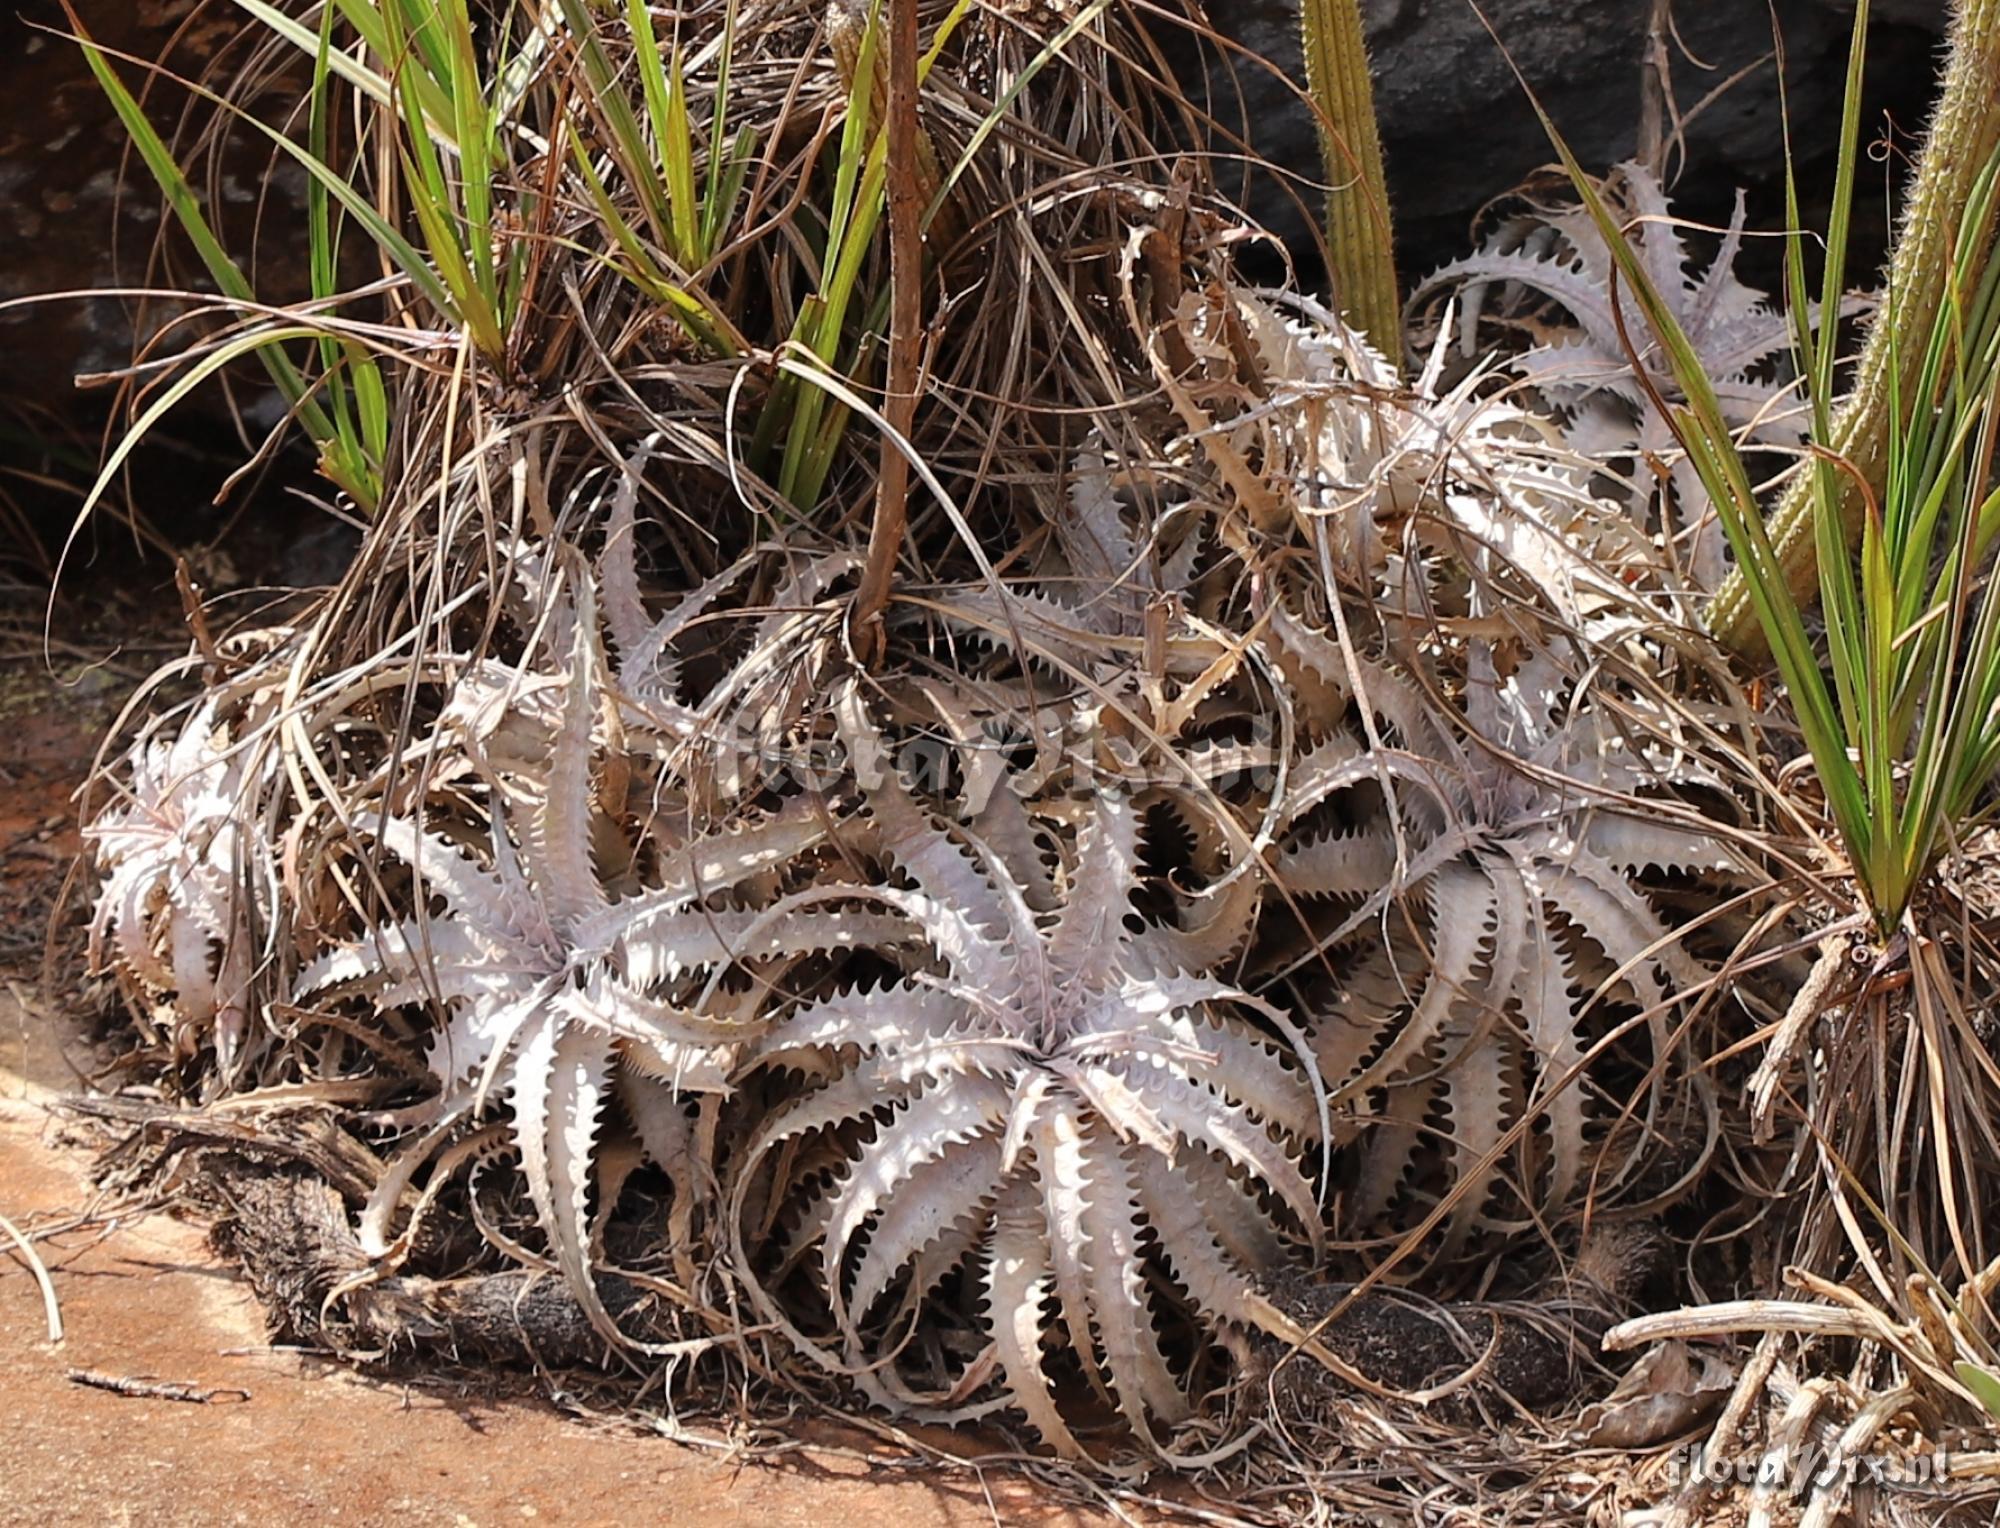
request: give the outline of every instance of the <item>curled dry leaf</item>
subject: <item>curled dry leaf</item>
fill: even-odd
[[[1642,1356],[1605,1400],[1587,1409],[1578,1420],[1574,1433],[1584,1446],[1628,1450],[1650,1449],[1687,1435],[1713,1418],[1728,1398],[1736,1382],[1735,1368],[1719,1353],[1675,1339],[1661,1343]]]

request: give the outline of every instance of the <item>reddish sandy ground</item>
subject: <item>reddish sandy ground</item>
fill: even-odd
[[[36,1244],[52,1272],[66,1339],[46,1341],[42,1295],[20,1256],[0,1234],[0,1523],[157,1525],[302,1522],[470,1524],[667,1522],[712,1525],[898,1528],[1097,1521],[1040,1500],[1022,1477],[861,1456],[866,1444],[821,1429],[825,1442],[759,1464],[619,1426],[587,1426],[532,1398],[382,1381],[267,1344],[260,1310],[246,1286],[209,1249],[202,1229],[159,1213],[59,1231]],[[92,1203],[88,1151],[64,1142],[50,1105],[80,1084],[31,992],[47,910],[77,844],[68,798],[107,717],[16,664],[0,663],[0,1214],[31,1234],[73,1221]],[[112,1393],[71,1382],[70,1370],[247,1392],[200,1404]]]
[[[210,1253],[199,1229],[161,1214],[80,1230],[38,1244],[53,1273],[66,1335],[60,1347],[45,1341],[42,1299],[17,1256],[0,1260],[0,1523],[155,1525],[294,1522],[490,1524],[655,1521],[712,1525],[898,1528],[1085,1520],[1035,1503],[1021,1479],[934,1471],[885,1471],[837,1448],[798,1450],[777,1463],[741,1464],[713,1451],[574,1421],[535,1401],[381,1382],[266,1345],[261,1312],[246,1287]],[[83,1152],[57,1145],[43,1100],[17,1077],[0,1071],[0,1212],[22,1227],[60,1223],[90,1201]],[[70,1382],[70,1369],[248,1391],[200,1404],[116,1395]],[[0,1019],[19,1052],[18,1008]]]

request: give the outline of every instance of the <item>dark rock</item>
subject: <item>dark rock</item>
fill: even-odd
[[[160,226],[160,199],[75,45],[58,34],[66,25],[59,0],[12,0],[0,9],[0,298],[131,285],[207,284],[185,247],[170,239],[167,269],[152,259]],[[1505,60],[1467,0],[1364,0],[1405,269],[1412,274],[1461,251],[1476,210],[1551,158],[1547,142]],[[1649,0],[1486,0],[1486,14],[1587,165],[1603,168],[1633,152]],[[1741,69],[1750,71],[1695,119],[1686,142],[1695,217],[1725,216],[1732,186],[1771,187],[1781,167],[1767,0],[1679,0],[1674,23],[1689,55],[1676,60],[1677,91],[1688,108]],[[1274,164],[1295,180],[1291,193],[1267,175],[1246,189],[1251,210],[1300,249],[1319,207],[1319,156],[1310,112],[1298,95],[1298,0],[1211,0],[1214,24],[1267,63],[1237,58],[1243,110],[1224,80],[1211,76],[1209,108]],[[0,341],[11,363],[1,392],[47,405],[74,401],[73,377],[125,365],[138,335],[156,331],[176,310],[105,295],[0,311]],[[255,249],[259,295],[281,303],[302,295],[304,178],[255,133],[241,130],[199,179],[232,251]],[[75,0],[83,24],[107,47],[189,79],[226,78],[245,60],[243,14],[221,0]],[[1787,43],[1795,134],[1810,174],[1833,137],[1852,0],[1776,0]],[[1875,0],[1874,96],[1908,130],[1919,121],[1948,0]],[[202,127],[202,111],[166,78],[153,80],[148,104],[157,124],[186,144]],[[266,71],[257,97],[277,116],[297,99],[301,62]],[[118,67],[136,90],[147,73],[127,62]]]
[[[62,544],[107,439],[131,416],[115,410],[130,389],[77,386],[78,375],[119,371],[139,353],[165,355],[206,333],[182,301],[122,295],[118,289],[212,292],[215,286],[177,225],[75,41],[59,0],[0,0],[0,356],[0,533],[48,548]],[[310,76],[310,60],[281,44],[253,59],[254,30],[232,0],[72,0],[79,18],[182,159],[212,221],[265,300],[283,304],[308,295],[304,173],[240,120],[216,134],[217,114],[181,82],[205,82],[274,124],[291,118]],[[256,361],[244,361],[194,392],[148,438],[98,514],[101,522],[130,516],[145,523],[143,542],[189,548],[229,522],[212,500],[283,411]],[[279,455],[271,477],[240,485],[237,501],[263,488],[276,519],[292,525],[309,514],[274,488],[308,469],[303,449]],[[71,564],[86,562],[96,540],[93,532]]]
[[[1406,272],[1422,271],[1463,250],[1477,210],[1555,156],[1503,54],[1468,0],[1363,0],[1399,240]],[[1694,217],[1725,217],[1733,187],[1771,188],[1783,174],[1770,10],[1765,0],[1679,0],[1672,19],[1684,51],[1675,50],[1673,77],[1683,112],[1741,73],[1688,127],[1679,204]],[[1605,168],[1635,151],[1649,0],[1483,0],[1496,32],[1587,168]],[[1283,73],[1240,58],[1236,67],[1247,109],[1238,114],[1225,83],[1212,84],[1210,107],[1227,126],[1250,122],[1253,148],[1290,176],[1317,179],[1320,163],[1312,116],[1291,82],[1299,77],[1298,0],[1215,0],[1210,17],[1220,29]],[[1795,137],[1807,183],[1827,166],[1837,126],[1852,7],[1837,0],[1778,0]],[[1870,106],[1912,131],[1927,99],[1947,0],[1880,0],[1872,9]],[[1250,211],[1302,249],[1305,222],[1291,192],[1269,177],[1250,187]],[[1309,185],[1296,188],[1316,219],[1321,195]]]
[[[162,200],[75,41],[58,0],[9,0],[0,13],[0,301],[41,294],[98,293],[0,309],[0,344],[10,359],[3,392],[88,417],[103,410],[102,394],[78,398],[73,378],[128,365],[139,337],[157,333],[184,310],[174,304],[109,295],[115,287],[213,287],[175,228],[159,261]],[[244,13],[213,0],[72,0],[83,26],[112,56],[129,89],[145,95],[150,117],[168,138],[186,147],[209,214],[233,252],[256,249],[260,294],[282,302],[304,294],[304,175],[288,162],[274,165],[271,147],[254,132],[237,131],[214,161],[192,151],[210,117],[172,79],[217,79],[244,62]],[[266,104],[275,116],[298,98],[302,64],[270,71],[249,105]],[[159,65],[157,77],[118,55]]]

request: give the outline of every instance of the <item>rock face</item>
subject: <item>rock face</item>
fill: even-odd
[[[74,44],[55,34],[67,27],[59,0],[0,2],[0,296],[168,283],[149,260],[159,226],[159,198]],[[1508,65],[1467,0],[1364,0],[1406,276],[1462,251],[1476,209],[1552,156]],[[1486,14],[1587,165],[1606,166],[1633,151],[1650,0],[1483,0]],[[1724,218],[1734,184],[1770,185],[1779,167],[1775,86],[1767,0],[1678,0],[1674,21],[1685,48],[1707,68],[1677,57],[1674,78],[1687,108],[1740,70],[1750,71],[1693,121],[1678,204],[1695,217]],[[1303,250],[1307,218],[1319,216],[1319,155],[1310,111],[1298,95],[1298,0],[1208,0],[1214,24],[1270,64],[1236,61],[1245,110],[1216,73],[1205,81],[1182,32],[1178,49],[1192,96],[1207,92],[1210,109],[1283,170],[1308,182],[1289,194],[1268,174],[1245,188],[1251,210]],[[0,344],[9,360],[0,395],[89,414],[97,396],[78,397],[71,378],[127,363],[137,322],[153,328],[167,315],[112,296],[0,310]],[[303,285],[303,178],[250,133],[236,132],[231,151],[200,181],[231,250],[254,249],[259,294],[285,302]],[[242,12],[220,0],[74,0],[83,23],[109,50],[155,62],[187,78],[225,77],[242,62]],[[1822,154],[1831,137],[1853,0],[1776,0],[1786,35],[1796,141]],[[1876,95],[1906,130],[1919,123],[1948,0],[1876,0]],[[161,128],[174,131],[185,97],[161,87],[149,103]],[[300,82],[268,74],[262,99],[280,119]],[[174,277],[200,281],[199,267],[182,251]],[[135,90],[147,77],[134,64],[119,65]]]
[[[1406,271],[1422,270],[1463,249],[1469,222],[1483,204],[1553,158],[1550,146],[1503,54],[1468,0],[1363,0],[1393,200]],[[1738,74],[1742,75],[1688,124],[1685,153],[1695,216],[1726,210],[1731,187],[1769,185],[1782,171],[1770,10],[1766,0],[1680,0],[1673,8],[1673,77],[1683,113]],[[1604,168],[1634,152],[1643,61],[1648,45],[1649,0],[1481,0],[1494,29],[1587,168]],[[1239,118],[1225,88],[1213,91],[1211,110],[1234,127],[1247,119],[1252,147],[1289,173],[1316,179],[1320,163],[1312,115],[1290,82],[1299,79],[1299,0],[1211,0],[1211,19],[1224,33],[1284,72],[1239,59],[1237,70],[1247,108]],[[1853,5],[1835,0],[1777,0],[1795,135],[1809,177],[1835,138]],[[1919,124],[1948,0],[1876,0],[1871,42],[1871,105],[1889,110],[1906,131]],[[1251,211],[1297,246],[1302,214],[1275,179],[1251,186]],[[1301,191],[1316,217],[1318,192]]]
[[[107,293],[0,310],[0,344],[9,359],[0,393],[84,417],[102,409],[103,392],[78,396],[74,376],[124,366],[132,357],[135,327],[151,333],[177,310],[109,295],[111,288],[209,283],[185,245],[173,245],[172,280],[153,258],[160,222],[160,196],[74,41],[58,0],[14,0],[0,8],[0,300],[45,293]],[[193,170],[232,251],[256,250],[260,288],[279,299],[299,295],[304,284],[303,176],[289,165],[272,165],[268,147],[239,131],[220,162]],[[241,63],[242,12],[199,0],[72,0],[83,26],[111,53],[156,62],[185,79],[216,75]],[[164,133],[187,144],[200,122],[181,118],[188,96],[155,81],[148,98],[149,113]],[[259,97],[279,112],[300,82],[279,70]],[[118,71],[135,94],[148,88],[147,71],[122,61]]]

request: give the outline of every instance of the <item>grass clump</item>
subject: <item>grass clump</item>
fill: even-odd
[[[1653,333],[1660,337],[1685,404],[1654,400],[1672,424],[1725,527],[1741,579],[1772,649],[1859,889],[1882,938],[1898,931],[1917,891],[1950,843],[1969,829],[2000,764],[2000,611],[1985,573],[2000,512],[1992,471],[2000,421],[2000,277],[1991,258],[1999,155],[1970,179],[1952,239],[1925,242],[1942,267],[1917,281],[1936,303],[1912,312],[1909,282],[1891,284],[1877,330],[1898,348],[1867,428],[1883,441],[1881,484],[1838,450],[1835,420],[1847,238],[1859,155],[1859,107],[1868,7],[1857,10],[1833,208],[1825,239],[1818,307],[1812,303],[1795,185],[1787,184],[1793,223],[1785,265],[1794,344],[1813,424],[1802,482],[1809,487],[1826,636],[1824,660],[1814,643],[1734,433],[1696,350],[1637,252],[1566,148],[1564,160]],[[1846,552],[1845,504],[1858,491],[1863,505],[1858,558]]]
[[[1839,1447],[1866,1451],[1917,1395],[1960,1416],[1990,1414],[2000,1330],[1991,1301],[1999,1141],[1991,1120],[2000,1067],[1976,1017],[1995,992],[1990,810],[2000,763],[2000,600],[1993,587],[1995,534],[2000,528],[2000,261],[1994,261],[2000,148],[1982,137],[1993,110],[1966,95],[1967,74],[1990,70],[1992,7],[1966,6],[1955,15],[1944,96],[1911,198],[1937,221],[1907,222],[1850,397],[1838,394],[1847,345],[1839,320],[1860,151],[1860,97],[1869,6],[1857,7],[1833,199],[1815,295],[1796,185],[1788,178],[1787,292],[1795,358],[1811,420],[1806,455],[1776,511],[1767,511],[1699,355],[1631,239],[1550,125],[1551,135],[1685,401],[1672,404],[1651,389],[1721,519],[1737,564],[1710,613],[1726,630],[1739,600],[1756,613],[1832,831],[1823,862],[1840,889],[1814,878],[1808,895],[1845,912],[1824,931],[1818,962],[1775,1026],[1745,1095],[1755,1141],[1770,1140],[1783,1102],[1812,1175],[1774,1194],[1789,1232],[1781,1299],[1718,1305],[1635,1320],[1608,1335],[1612,1347],[1724,1332],[1801,1333],[1806,1346],[1852,1336],[1882,1343],[1892,1362],[1876,1382],[1906,1387],[1856,1412]],[[1815,632],[1795,587],[1802,535],[1812,547],[1823,630]],[[1769,1371],[1750,1368],[1738,1394],[1744,1408],[1757,1401]]]

